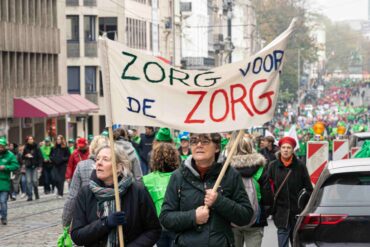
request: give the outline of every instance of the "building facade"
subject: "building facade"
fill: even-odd
[[[27,135],[36,135],[42,138],[47,134],[46,127],[46,123],[47,119],[41,118],[14,118],[14,98],[30,97],[34,96],[55,95],[61,93],[61,83],[64,79],[65,73],[63,69],[65,62],[64,51],[60,41],[61,33],[60,25],[63,20],[64,4],[56,0],[30,0],[26,1],[18,0],[1,0],[0,5],[0,93],[0,135],[8,136],[9,140],[20,144]]]

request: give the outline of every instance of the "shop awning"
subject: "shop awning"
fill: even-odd
[[[15,98],[13,99],[14,109],[14,117],[18,118],[29,117],[27,118],[38,117],[52,117],[64,115],[69,114],[75,115],[80,114],[85,114],[98,111],[99,107],[95,104],[91,102],[83,97],[79,95],[71,95],[63,95],[45,96],[35,97]]]

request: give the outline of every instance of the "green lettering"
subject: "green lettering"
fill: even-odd
[[[154,83],[158,83],[164,80],[165,78],[165,70],[156,62],[147,62],[144,66],[143,70],[144,70],[145,77],[149,82]],[[162,75],[162,77],[158,80],[153,80],[148,77],[147,73],[147,69],[149,65],[152,65],[150,64],[154,64],[156,65],[160,68]]]
[[[136,61],[137,57],[136,55],[130,53],[124,52],[122,52],[122,54],[133,58],[131,62],[130,60],[129,64],[128,62],[124,69],[121,77],[124,81],[125,79],[130,80],[137,80],[141,79],[139,77],[131,76],[127,76],[126,73],[129,67]]]
[[[173,82],[175,79],[183,83],[184,85],[189,86],[190,86],[190,85],[183,81],[189,79],[189,75],[186,73],[180,70],[177,70],[173,68],[171,68],[170,71],[170,85],[173,85]],[[186,76],[184,78],[174,77],[174,73],[173,72],[175,71],[181,73]]]
[[[206,72],[202,73],[196,75],[194,78],[194,83],[196,86],[203,87],[210,87],[216,84],[217,80],[220,79],[221,79],[221,77],[211,78],[205,79],[205,81],[212,81],[213,79],[213,83],[209,85],[200,85],[198,82],[198,80],[199,76],[208,74],[212,74],[215,72],[211,71]]]

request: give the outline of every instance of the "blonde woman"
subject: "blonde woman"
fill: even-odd
[[[95,136],[90,144],[89,149],[90,156],[89,159],[81,161],[77,164],[76,170],[72,178],[71,183],[69,190],[69,194],[64,206],[62,217],[63,226],[67,226],[71,223],[73,207],[76,197],[80,189],[84,186],[89,184],[92,171],[95,169],[95,155],[98,149],[99,149],[103,146],[106,146],[110,143],[107,137],[100,135]]]
[[[96,169],[92,173],[89,185],[82,188],[78,194],[73,213],[73,222],[71,232],[71,238],[78,246],[118,246],[117,226],[124,225],[123,230],[126,246],[145,246],[152,247],[158,240],[161,233],[161,229],[154,205],[148,192],[142,184],[134,181],[130,168],[130,164],[123,145],[118,142],[115,145],[115,153],[117,164],[118,185],[122,212],[116,212],[113,184],[112,156],[111,150],[108,146],[104,146],[99,149],[96,154]]]

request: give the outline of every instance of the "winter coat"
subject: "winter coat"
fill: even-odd
[[[276,203],[275,213],[273,214],[273,218],[276,228],[287,228],[290,223],[290,225],[294,224],[296,215],[301,213],[298,207],[298,197],[301,190],[305,188],[309,192],[311,193],[313,189],[309,175],[307,169],[297,158],[293,153],[293,160],[291,165],[286,168],[280,159],[280,152],[277,155],[278,158],[270,164],[268,174],[269,179],[273,182],[273,185],[276,192],[282,183],[287,174],[290,168],[292,171],[287,181],[281,190],[277,198]]]
[[[260,205],[261,213],[258,220],[252,227],[262,227],[267,226],[267,217],[265,213],[264,208],[261,202],[262,196],[261,190],[268,182],[267,174],[267,170],[264,169],[266,164],[266,160],[262,154],[256,153],[241,155],[236,155],[232,157],[230,165],[233,167],[241,174],[242,178],[249,178],[253,177],[253,181],[256,189],[257,194],[257,198]],[[255,177],[259,175],[259,178]]]
[[[140,164],[140,161],[134,148],[132,144],[132,143],[129,142],[124,140],[120,140],[116,142],[118,142],[122,143],[125,151],[131,163],[131,170],[135,179],[135,180],[140,181],[143,175],[142,172]]]
[[[78,149],[76,149],[71,155],[69,158],[69,159],[65,176],[65,179],[72,179],[73,175],[78,163],[89,158],[89,151],[87,150],[84,152]]]
[[[129,247],[138,246],[143,246],[152,247],[158,240],[161,233],[161,229],[154,205],[147,190],[140,182],[133,182],[127,190],[121,197],[121,208],[126,214],[127,226],[123,227],[123,233],[125,242],[125,246]],[[87,246],[96,247],[105,246],[110,230],[106,224],[106,217],[98,218],[97,213],[97,200],[94,194],[87,185],[82,188],[79,192],[76,199],[72,222],[71,235],[72,240],[79,246]],[[104,184],[97,179],[95,170],[90,178],[101,186]]]
[[[42,154],[37,144],[29,144],[27,143],[24,148],[23,154],[22,157],[24,161],[26,168],[31,168],[42,167],[42,165],[43,159]],[[27,154],[31,154],[33,156],[32,158],[26,157]]]
[[[67,147],[61,147],[61,145],[57,145],[51,149],[50,155],[50,159],[54,166],[61,166],[66,165],[70,157],[69,148]]]
[[[279,148],[275,145],[273,145],[272,148],[271,152],[267,147],[260,150],[260,152],[267,160],[267,164],[271,163],[272,161],[276,160],[276,154],[279,150]]]
[[[142,162],[147,166],[149,166],[149,162],[148,155],[149,153],[152,149],[152,144],[155,138],[155,133],[151,134],[153,135],[149,135],[141,134],[141,140],[137,148],[138,153]]]
[[[191,155],[183,164],[183,165],[172,174],[166,193],[160,216],[160,223],[167,229],[176,233],[175,246],[208,246],[212,247],[225,246],[234,246],[234,242],[233,233],[231,227],[231,222],[243,226],[250,222],[253,212],[240,175],[234,168],[228,167],[218,190],[218,195],[216,201],[210,209],[210,215],[206,224],[198,225],[196,223],[195,211],[200,206],[204,206],[204,201],[205,189],[211,189],[213,186],[222,168],[223,162],[215,162],[210,169],[204,176],[203,181],[195,168],[195,162]]]
[[[15,171],[19,168],[19,164],[16,157],[12,152],[8,150],[4,152],[6,153],[0,154],[0,166],[4,166],[5,168],[4,170],[0,170],[0,191],[10,191],[11,182],[10,177],[10,175],[11,171]]]

